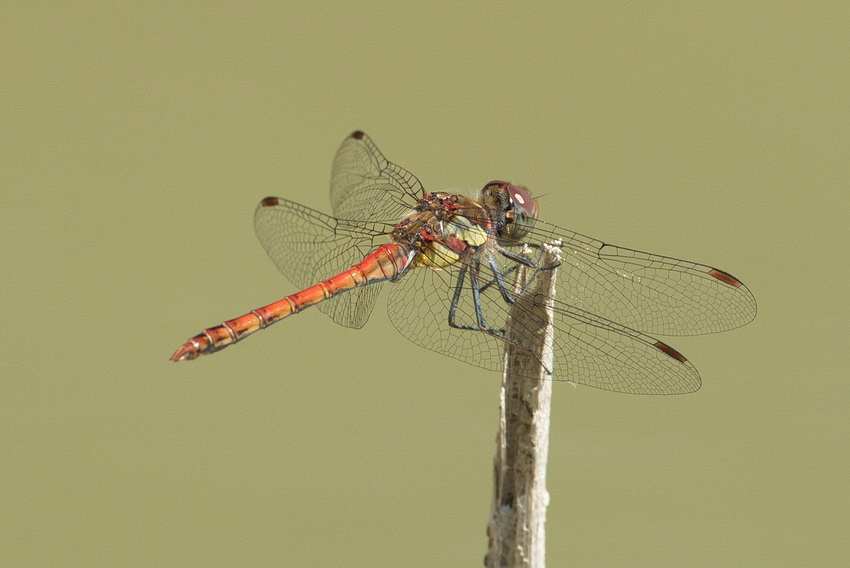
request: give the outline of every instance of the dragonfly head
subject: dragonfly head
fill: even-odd
[[[536,201],[526,187],[512,184],[508,182],[496,180],[485,185],[481,192],[481,197],[485,204],[498,210],[504,215],[504,222],[502,227],[497,227],[498,240],[503,244],[519,243],[532,229],[537,218],[538,206]]]

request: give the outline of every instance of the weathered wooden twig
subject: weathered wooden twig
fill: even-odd
[[[538,270],[531,285],[512,306],[506,329],[508,337],[501,394],[499,431],[497,437],[497,450],[494,462],[494,490],[491,517],[488,529],[489,545],[485,563],[488,568],[543,568],[545,564],[545,518],[549,497],[545,484],[548,446],[552,381],[547,369],[552,370],[553,315],[550,301],[554,298],[556,269]],[[541,266],[557,266],[560,261],[560,249],[557,245],[544,245]],[[514,288],[515,292],[524,289],[535,268],[520,267]],[[532,351],[514,346],[510,339],[515,337],[523,346],[533,346]]]

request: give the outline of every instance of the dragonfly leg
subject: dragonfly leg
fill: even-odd
[[[522,255],[512,252],[502,247],[497,244],[496,248],[498,252],[507,258],[516,262],[532,268],[536,268],[539,264],[539,260],[535,261]],[[541,248],[541,259],[543,253]]]
[[[450,306],[448,317],[448,322],[451,327],[456,328],[464,329],[464,328],[455,323],[455,318],[460,299],[467,268],[465,264],[461,269],[458,275],[452,300]]]
[[[536,261],[520,254],[514,253],[500,246],[497,246],[497,250],[504,256],[509,259],[529,267],[539,270],[551,270],[558,267],[563,263],[559,260],[553,264],[542,266],[540,265],[545,253],[542,246],[540,246],[540,253]],[[560,247],[560,242],[557,242],[557,246]]]
[[[540,256],[537,261],[532,260],[528,258],[509,251],[499,246],[498,250],[504,256],[519,263],[512,266],[507,270],[503,271],[496,263],[494,257],[488,257],[488,263],[495,278],[487,282],[481,289],[482,292],[488,287],[495,283],[498,287],[503,298],[508,304],[513,304],[519,296],[525,292],[534,280],[539,272],[545,270],[553,270],[562,264],[559,260],[556,264],[541,266],[541,260],[544,254],[542,248]],[[505,282],[504,276],[516,270],[519,264],[521,264],[534,269],[527,282],[517,293],[512,293],[508,288]]]
[[[512,304],[515,302],[515,297],[508,289],[504,281],[502,270],[499,267],[492,256],[488,256],[488,263],[495,279],[489,282],[484,286],[488,286],[494,282],[496,283],[503,298],[507,303]],[[506,273],[516,269],[516,265],[515,265]]]
[[[492,328],[487,325],[481,306],[480,295],[481,289],[478,274],[478,266],[464,265],[459,272],[454,292],[449,311],[448,322],[451,328],[484,332],[502,339],[506,330],[499,328]],[[468,273],[469,281],[472,290],[473,302],[476,317],[477,325],[475,326],[458,323],[455,319],[463,290],[463,285]]]
[[[539,356],[526,346],[508,337],[506,328],[490,328],[486,321],[481,304],[481,293],[494,283],[499,289],[505,302],[512,305],[528,288],[539,271],[551,269],[556,266],[540,267],[540,263],[525,259],[524,265],[535,267],[532,276],[519,293],[513,294],[508,290],[504,276],[517,270],[518,264],[502,271],[492,257],[487,260],[494,277],[482,286],[479,277],[479,263],[475,261],[463,265],[459,271],[449,310],[448,321],[450,327],[457,329],[482,332],[522,349],[527,349],[533,353],[549,375],[554,371],[542,361]],[[459,324],[456,320],[457,313],[464,290],[464,284],[468,277],[471,290],[477,325]]]
[[[517,269],[518,265],[514,265],[506,270],[496,269],[501,277],[501,282],[504,283],[504,277],[511,274]],[[495,284],[499,286],[499,280],[495,278],[487,281],[484,285],[480,287],[480,291],[484,292],[491,286]],[[507,298],[505,299],[510,302]],[[491,267],[492,269],[492,262]]]
[[[487,281],[480,289],[482,293],[493,284],[500,286],[500,291],[507,302],[511,303],[515,300],[514,295],[509,292],[504,284],[504,277],[514,272],[520,264],[526,266],[536,269],[532,276],[531,280],[536,276],[537,271],[555,269],[561,265],[561,261],[547,266],[541,266],[541,262],[544,252],[541,246],[539,258],[536,261],[516,253],[514,253],[496,244],[496,250],[502,255],[516,263],[506,270],[503,270],[496,265],[492,258],[488,261],[496,278]]]
[[[478,274],[478,265],[477,263],[470,269],[470,283],[472,287],[473,303],[475,309],[477,321],[480,329],[483,330],[489,329],[486,324],[481,306],[479,281]]]

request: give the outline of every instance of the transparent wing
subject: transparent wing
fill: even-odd
[[[580,311],[593,313],[605,318],[648,333],[664,335],[696,335],[724,331],[745,325],[754,319],[757,309],[755,298],[746,286],[726,272],[706,265],[612,245],[539,220],[526,242],[533,246],[561,240],[562,260],[557,282],[558,300]]]
[[[417,345],[485,369],[501,370],[504,351],[503,343],[485,333],[455,328],[449,325],[449,316],[454,292],[460,274],[456,266],[447,270],[435,270],[428,268],[417,268],[410,271],[398,282],[391,283],[387,307],[389,319],[398,332]],[[481,294],[480,305],[489,325],[495,328],[503,327],[505,319],[504,301],[492,285]],[[456,324],[473,327],[477,325],[475,306],[473,302],[471,286],[468,277],[463,283],[456,315]]]
[[[360,262],[364,256],[388,240],[389,224],[398,222],[423,194],[421,183],[408,171],[388,161],[365,133],[357,131],[345,139],[335,156],[332,168],[330,195],[335,218],[283,198],[270,197],[262,200],[255,212],[255,230],[262,245],[283,275],[299,288],[303,289],[322,281]],[[353,290],[319,304],[317,308],[343,326],[358,328],[366,323],[380,288],[372,285]]]
[[[701,383],[698,372],[690,362],[658,340],[620,324],[582,310],[556,298],[554,304],[554,358],[553,379],[573,382],[596,388],[635,394],[680,394],[698,390]],[[491,275],[481,273],[479,306],[489,332],[448,326],[448,319],[460,276],[460,267],[452,267],[448,270],[416,269],[392,285],[388,307],[390,319],[397,330],[409,340],[423,347],[486,369],[502,370],[505,344],[498,332],[505,328],[510,306],[503,298]],[[455,308],[455,323],[460,326],[477,327],[478,317],[471,282],[467,275],[462,281]],[[499,261],[509,284],[515,271],[510,266],[511,262]],[[529,327],[536,324],[531,317]]]
[[[423,195],[423,187],[417,178],[411,173],[386,159],[368,136],[357,130],[344,141],[336,154],[332,169],[330,195],[334,216],[345,219],[397,223],[405,213],[412,208]]]
[[[755,317],[756,303],[748,288],[730,274],[706,265],[615,246],[539,220],[525,241],[533,246],[560,241],[562,257],[553,309],[555,314],[554,378],[620,392],[664,394],[690,392],[700,387],[698,371],[677,352],[646,334],[687,335],[718,332],[744,325]],[[282,198],[263,199],[255,214],[255,229],[262,244],[281,272],[302,290],[358,263],[364,256],[386,241],[390,230],[423,194],[422,184],[408,171],[388,161],[365,134],[356,131],[343,142],[334,160],[331,182],[331,200],[337,219]],[[502,274],[508,285],[516,273],[516,263],[484,246],[475,257],[468,257],[444,270],[414,268],[392,287],[388,311],[394,326],[406,337],[421,346],[484,368],[501,370],[504,350],[502,336],[510,305],[502,296],[493,274]],[[380,288],[372,284],[346,293],[317,306],[336,322],[349,327],[361,327],[368,317]],[[498,265],[495,273],[488,267],[490,258]]]
[[[299,289],[304,289],[341,272],[360,262],[364,256],[386,241],[387,227],[382,224],[340,220],[294,202],[280,198],[269,197],[261,201],[255,212],[254,223],[256,233],[263,247],[282,274]],[[348,327],[359,328],[364,325],[370,314],[380,288],[377,284],[352,290],[318,304],[317,308],[339,324]]]

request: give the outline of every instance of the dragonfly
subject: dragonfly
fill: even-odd
[[[681,353],[653,336],[716,334],[752,322],[757,312],[755,297],[739,279],[715,267],[617,246],[551,224],[538,218],[539,206],[528,188],[507,181],[493,180],[472,196],[450,191],[427,192],[416,175],[386,159],[366,133],[355,131],[344,140],[333,161],[330,188],[332,216],[280,197],[262,198],[255,211],[254,227],[261,244],[283,275],[301,291],[205,330],[189,339],[171,357],[172,361],[192,360],[218,351],[312,305],[343,327],[362,328],[369,317],[381,288],[390,287],[387,308],[390,322],[404,337],[423,347],[485,369],[502,370],[506,344],[530,350],[516,334],[505,334],[511,309],[523,305],[529,310],[545,301],[553,322],[551,378],[617,392],[640,394],[679,394],[697,391],[702,384],[698,371]],[[528,293],[537,277],[557,267],[556,292],[548,298]],[[561,260],[556,264],[520,252],[529,245],[538,249],[545,243],[559,248]],[[527,282],[519,287],[511,282],[524,267]],[[540,319],[522,318],[530,326]]]

